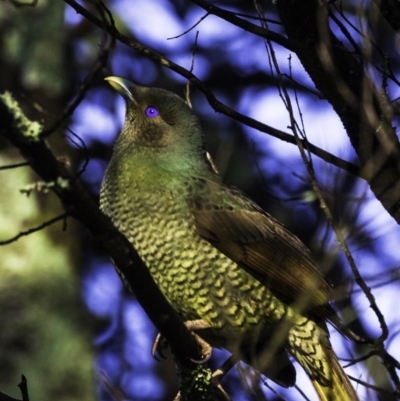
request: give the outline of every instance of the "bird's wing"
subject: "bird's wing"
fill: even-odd
[[[187,202],[193,216],[198,234],[264,284],[269,287],[276,296],[295,305],[301,309],[310,309],[322,318],[331,319],[334,310],[327,304],[332,297],[332,289],[318,269],[309,251],[301,241],[281,224],[265,212],[238,190],[206,179],[194,179],[192,185],[193,190],[188,198]]]

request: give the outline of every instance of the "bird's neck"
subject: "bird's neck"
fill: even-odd
[[[213,171],[211,166],[205,155],[194,155],[192,158],[190,154],[181,155],[174,153],[166,152],[162,149],[130,147],[116,147],[110,165],[112,169],[120,170],[122,174],[128,174],[138,184],[143,188],[155,186],[160,187],[179,185],[183,181],[192,177],[196,177],[208,179],[214,181],[219,181],[219,176]]]

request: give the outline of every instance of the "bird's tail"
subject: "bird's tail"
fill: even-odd
[[[326,359],[329,361],[330,375],[330,383],[326,386],[322,385],[315,379],[311,379],[321,401],[359,401],[357,394],[333,351],[329,348],[323,347],[326,355]]]
[[[325,326],[316,324],[313,320],[299,316],[295,325],[290,328],[288,337],[289,343],[289,350],[301,365],[307,372],[319,396],[321,401],[360,401],[348,377],[339,362],[330,344],[328,331]]]

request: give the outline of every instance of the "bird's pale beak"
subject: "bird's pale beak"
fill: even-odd
[[[134,84],[134,83],[126,79],[120,77],[114,76],[110,76],[105,78],[106,81],[123,97],[127,100],[131,100],[131,101],[135,102],[135,100],[129,88],[135,85]]]

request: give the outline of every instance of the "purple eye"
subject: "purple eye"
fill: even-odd
[[[151,106],[148,106],[145,111],[146,116],[150,118],[154,118],[158,116],[159,115],[159,111],[155,107]]]

